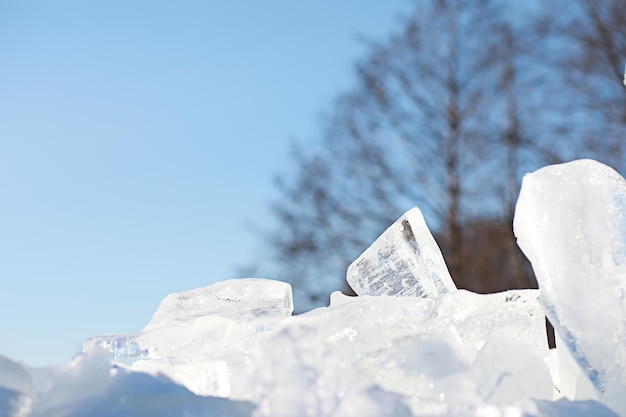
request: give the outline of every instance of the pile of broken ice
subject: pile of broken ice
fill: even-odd
[[[146,327],[136,334],[98,336],[87,341],[81,354],[64,367],[34,369],[0,357],[0,415],[32,417],[125,416],[253,416],[257,417],[354,416],[626,416],[626,181],[612,169],[592,160],[583,160],[547,167],[525,176],[515,214],[514,229],[520,246],[531,261],[541,288],[482,295],[457,289],[418,208],[410,210],[388,229],[348,269],[347,280],[359,297],[332,293],[329,306],[294,316],[290,286],[283,282],[258,279],[232,280],[166,297]],[[545,315],[557,329],[557,350],[547,348]]]

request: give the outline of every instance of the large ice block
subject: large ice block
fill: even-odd
[[[525,176],[516,208],[514,226],[519,245],[531,262],[538,281],[546,314],[579,366],[600,393],[600,398],[622,415],[626,414],[626,298],[626,181],[614,170],[593,160],[579,160],[546,167]]]
[[[455,285],[449,273],[440,250],[431,234],[419,209],[415,207],[407,212],[394,223],[362,254],[348,267],[347,280],[354,291],[359,295],[385,295],[400,296],[435,297],[456,289]]]
[[[117,363],[130,369],[155,374],[164,374],[184,385],[196,394],[243,399],[249,396],[248,385],[253,371],[249,357],[255,350],[262,334],[268,333],[292,313],[293,307],[291,286],[285,282],[263,279],[248,278],[224,281],[202,288],[171,294],[164,298],[148,325],[140,332],[133,334],[103,335],[92,338],[85,342],[85,351],[95,346],[106,349]]]
[[[287,283],[273,280],[253,278],[235,279],[219,282],[212,285],[192,290],[171,294],[164,298],[148,324],[144,330],[176,325],[197,317],[216,316],[224,317],[257,325],[259,330],[265,330],[273,328],[279,321],[291,315],[293,308],[293,302],[291,286]]]

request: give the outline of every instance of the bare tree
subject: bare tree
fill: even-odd
[[[626,62],[626,2],[619,0],[577,0],[566,4],[570,13],[556,15],[543,26],[543,35],[551,37],[553,54],[550,63],[561,77],[561,95],[567,97],[568,103],[559,110],[567,117],[561,118],[561,129],[571,131],[579,146],[572,147],[577,155],[592,157],[610,165],[623,173],[626,169],[626,87],[623,82]]]
[[[270,250],[279,269],[270,274],[294,283],[298,309],[324,304],[328,291],[343,287],[346,268],[380,233],[406,210],[416,204],[422,210],[441,247],[452,275],[458,286],[484,292],[532,286],[534,281],[527,264],[515,244],[511,228],[512,213],[522,173],[559,156],[543,135],[533,135],[538,128],[526,124],[533,114],[529,109],[533,94],[522,90],[531,87],[541,72],[527,69],[532,59],[523,60],[529,44],[506,19],[501,5],[494,1],[437,0],[417,3],[412,14],[406,17],[399,31],[384,41],[372,43],[367,57],[357,65],[357,84],[348,92],[339,97],[327,121],[323,138],[318,149],[295,152],[295,174],[281,177],[278,184],[283,196],[274,207],[278,226],[270,235]]]

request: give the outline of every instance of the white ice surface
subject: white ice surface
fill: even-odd
[[[459,290],[434,298],[378,296],[349,297],[334,292],[330,305],[298,316],[284,318],[271,330],[262,330],[248,322],[240,323],[213,312],[205,318],[192,313],[186,322],[181,314],[175,325],[161,327],[131,335],[95,338],[87,343],[85,351],[64,367],[32,369],[7,360],[0,363],[0,379],[8,389],[0,392],[0,415],[12,417],[147,416],[255,416],[314,416],[318,417],[407,416],[550,416],[615,415],[598,402],[551,402],[553,387],[546,361],[547,353],[543,315],[536,290],[520,290],[484,295]],[[123,346],[131,340],[143,346],[147,357],[121,360],[118,353],[136,352]]]
[[[525,176],[516,208],[514,226],[519,245],[531,262],[539,284],[546,313],[560,337],[581,369],[599,392],[600,398],[621,414],[626,413],[626,181],[614,170],[591,159],[578,161],[546,167]],[[578,390],[578,386],[567,391]]]
[[[449,273],[440,250],[425,222],[420,210],[416,207],[407,212],[394,223],[361,255],[347,269],[347,281],[357,295],[380,295],[434,297],[457,289]]]
[[[86,350],[95,345],[109,350],[115,359],[132,370],[146,372],[154,375],[163,374],[183,385],[196,394],[239,399],[246,399],[250,397],[248,384],[252,377],[253,370],[250,357],[256,351],[261,335],[274,328],[294,311],[290,284],[274,280],[248,278],[224,281],[206,287],[169,295],[163,299],[148,325],[139,333],[123,335],[104,335],[85,342]]]
[[[284,282],[264,279],[246,278],[224,281],[202,288],[171,294],[164,298],[150,321],[143,330],[146,331],[188,323],[191,319],[212,316],[218,316],[254,325],[260,331],[273,328],[281,320],[291,315],[293,310],[292,290],[289,284]]]
[[[553,386],[544,358],[548,355],[544,319],[536,290],[519,290],[495,294],[481,295],[463,291],[452,292],[435,299],[383,296],[347,297],[334,292],[330,305],[289,319],[261,345],[257,358],[257,365],[261,382],[254,400],[260,404],[255,416],[330,416],[344,408],[345,396],[363,397],[362,401],[371,401],[371,392],[385,392],[397,407],[410,410],[410,415],[476,415],[481,407],[523,406],[529,398],[552,400]],[[293,375],[303,376],[294,380]]]
[[[333,292],[329,306],[292,317],[291,286],[277,281],[255,279],[233,280],[165,297],[149,324],[139,333],[98,336],[86,341],[84,352],[62,367],[32,368],[0,357],[0,417],[146,417],[150,416],[221,417],[378,417],[447,416],[470,417],[616,417],[603,401],[625,416],[619,396],[624,388],[622,356],[624,316],[622,298],[623,179],[587,160],[570,166],[552,168],[527,176],[518,208],[516,231],[539,276],[541,297],[538,290],[519,290],[483,295],[456,289],[419,211],[410,211],[372,245],[360,259],[375,263],[347,274],[363,284],[361,294],[387,294],[350,297]],[[543,310],[547,311],[564,340],[557,351],[547,351]],[[587,376],[601,389],[599,400],[579,401],[596,395]]]

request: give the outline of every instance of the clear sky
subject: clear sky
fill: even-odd
[[[319,131],[318,115],[329,107],[335,94],[351,86],[353,62],[366,50],[357,35],[376,39],[390,31],[400,11],[407,9],[407,0],[189,1],[53,1],[3,0],[0,9],[0,353],[35,366],[68,361],[87,337],[104,333],[134,332],[143,328],[165,295],[234,277],[238,267],[254,259],[258,238],[247,229],[250,224],[262,225],[269,221],[269,204],[274,193],[271,176],[289,168],[288,144],[294,139],[314,138]]]

